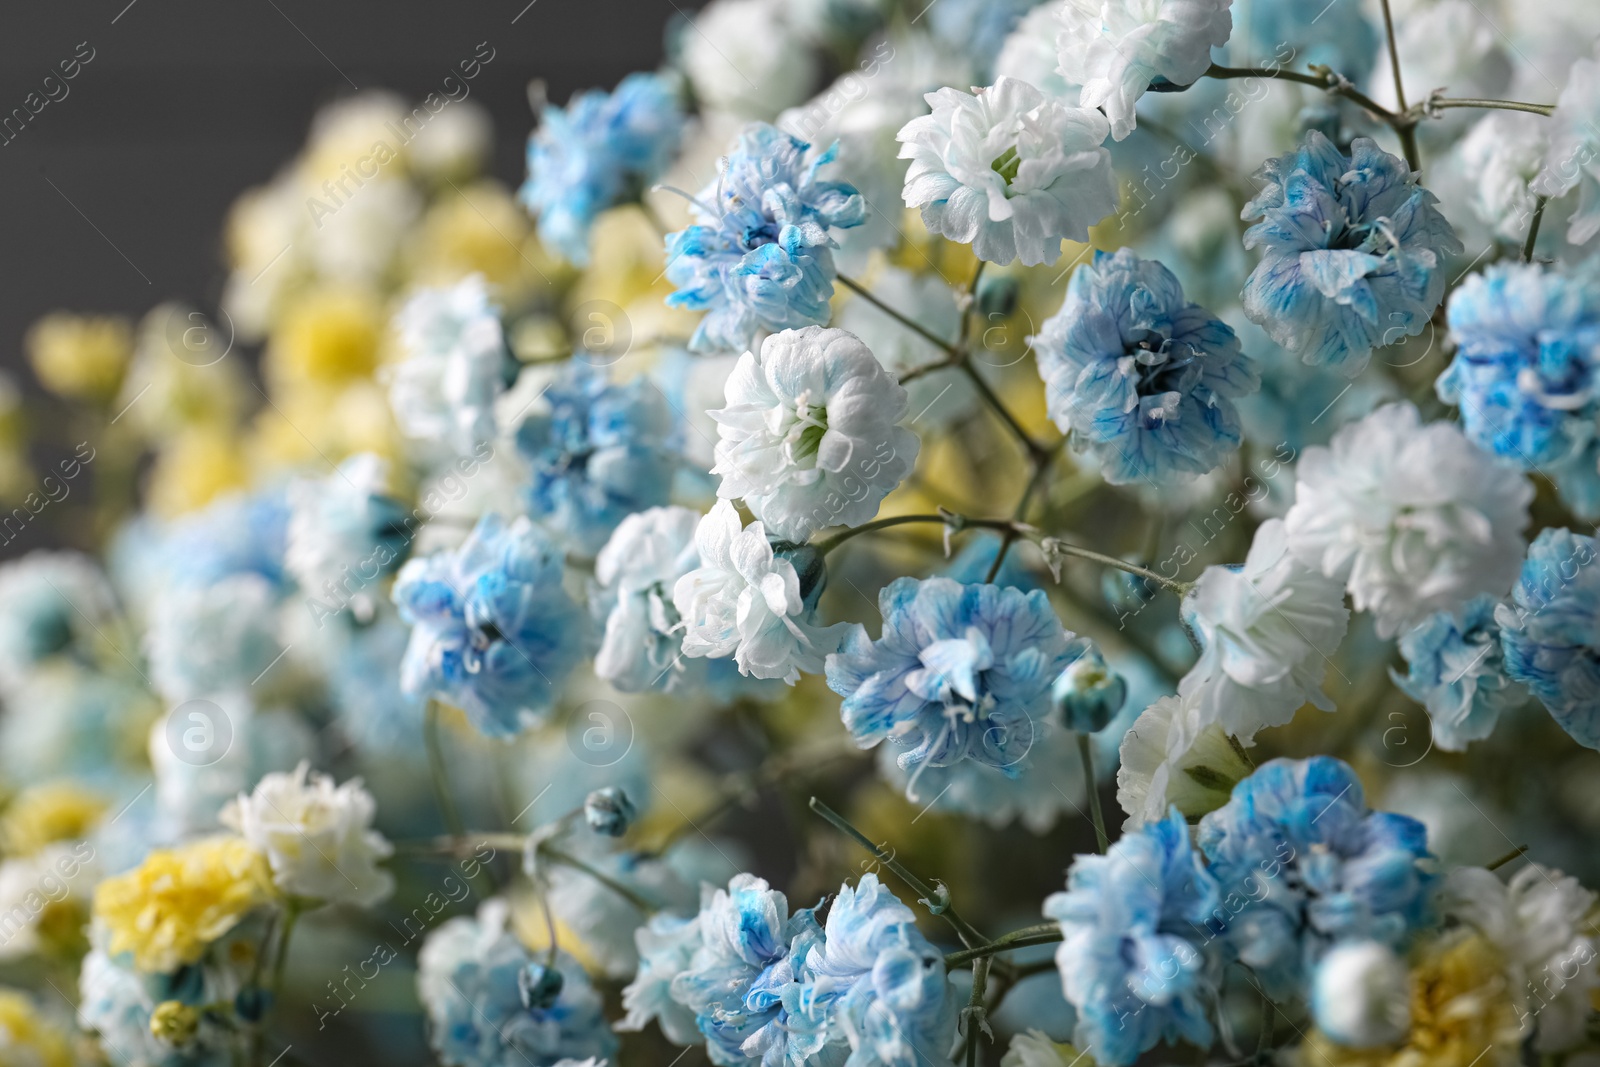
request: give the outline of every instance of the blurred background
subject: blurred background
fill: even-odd
[[[38,418],[41,391],[26,362],[26,330],[42,316],[57,310],[138,316],[166,300],[182,301],[214,317],[228,274],[223,248],[229,206],[245,189],[267,183],[305,142],[307,126],[319,105],[368,89],[391,89],[411,104],[428,94],[486,42],[494,57],[469,84],[470,95],[492,118],[495,138],[487,173],[513,190],[523,178],[525,139],[533,124],[525,89],[530,79],[543,79],[551,99],[563,101],[576,89],[613,86],[627,72],[657,66],[669,26],[702,4],[697,0],[393,0],[384,4],[301,0],[250,0],[222,6],[197,0],[99,0],[13,6],[0,45],[0,134],[0,242],[8,268],[0,302],[0,365],[23,390],[23,411]],[[58,522],[37,522],[0,548],[2,559],[69,537]],[[66,61],[89,56],[74,79],[43,84]]]

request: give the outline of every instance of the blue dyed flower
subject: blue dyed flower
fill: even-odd
[[[1161,1040],[1184,1039],[1204,1048],[1214,1037],[1206,1006],[1214,997],[1219,968],[1204,950],[1201,925],[1218,906],[1219,887],[1190,846],[1188,826],[1175,807],[1166,820],[1149,823],[1118,840],[1105,855],[1079,855],[1068,873],[1067,891],[1053,894],[1044,901],[1043,915],[1060,923],[1064,939],[1055,956],[1065,997],[1079,1013],[1074,1042],[1092,1053],[1096,1063],[1124,1067]]]
[[[822,933],[809,908],[790,915],[785,896],[751,874],[738,875],[703,901],[697,922],[701,941],[686,969],[671,980],[671,997],[695,1013],[697,1026],[706,1039],[709,1058],[721,1067],[763,1061],[771,1067],[784,1063],[788,1015],[783,991],[796,980],[789,949],[796,938],[819,938]]]
[[[685,119],[673,83],[658,74],[638,72],[626,76],[611,94],[595,90],[574,94],[565,109],[548,105],[541,114],[539,128],[529,139],[527,158],[528,177],[518,196],[539,219],[540,240],[577,265],[587,265],[589,228],[598,214],[615,205],[636,199],[669,166],[682,138]]]
[[[563,554],[523,516],[509,523],[495,513],[483,516],[467,540],[457,549],[409,561],[400,572],[392,593],[403,620],[414,626],[400,671],[402,688],[407,693],[434,696],[461,708],[481,731],[492,737],[510,737],[541,719],[559,695],[561,684],[584,652],[584,614],[562,588]]]
[[[1591,279],[1532,264],[1496,264],[1470,277],[1451,294],[1448,311],[1451,338],[1457,349],[1454,360],[1435,385],[1440,398],[1459,407],[1464,431],[1479,446],[1529,469],[1557,464],[1578,454],[1593,438],[1600,407],[1600,372],[1594,353],[1600,348],[1600,302]]]
[[[1142,480],[1165,482],[1204,474],[1217,466],[1241,441],[1239,418],[1232,400],[1256,390],[1260,380],[1233,330],[1200,306],[1185,301],[1178,279],[1164,266],[1123,249],[1113,254],[1101,252],[1074,273],[1061,309],[1032,340],[1046,387],[1048,411],[1057,426],[1100,461],[1106,480],[1116,485]]]
[[[1444,751],[1464,751],[1470,741],[1488,738],[1502,713],[1514,708],[1527,698],[1525,692],[1508,678],[1504,669],[1499,627],[1495,621],[1496,598],[1481,595],[1467,604],[1456,617],[1442,611],[1400,636],[1400,648],[1410,667],[1405,677],[1390,669],[1397,687],[1428,708],[1434,744]]]
[[[362,453],[345,460],[336,471],[324,478],[298,480],[287,490],[292,514],[288,525],[285,563],[304,593],[313,616],[319,618],[341,606],[350,606],[359,614],[370,619],[380,580],[400,566],[409,547],[412,532],[406,508],[383,490],[388,465],[375,454]]]
[[[326,672],[328,693],[344,734],[361,749],[392,753],[420,753],[425,701],[420,694],[401,691],[401,666],[411,633],[388,604],[378,604],[376,617],[363,622],[347,612],[329,619],[308,644]]]
[[[677,461],[671,440],[675,426],[672,413],[659,389],[642,376],[621,384],[610,382],[604,371],[575,359],[544,393],[545,411],[530,414],[516,430],[517,449],[531,463],[533,480],[527,496],[531,515],[565,535],[576,549],[590,555],[596,554],[626,515],[667,503]]]
[[[916,927],[913,912],[872,875],[863,874],[856,887],[842,886],[828,911],[824,937],[797,947],[795,968],[806,983],[785,999],[790,1005],[791,1050],[798,1046],[801,1032],[811,1036],[806,1049],[817,1058],[805,1062],[829,1062],[821,1050],[847,1041],[852,1050],[849,1067],[928,1067],[947,1063],[956,1021],[955,1001],[947,979],[943,956]]]
[[[858,624],[848,632],[841,650],[826,659],[828,686],[843,697],[841,716],[859,746],[868,749],[887,739],[902,748],[900,766],[947,766],[967,758],[1001,769],[1014,769],[1047,728],[1050,687],[1077,652],[1043,592],[965,583],[938,577],[922,580],[902,576],[880,591],[883,636],[875,643]]]
[[[1071,661],[1053,683],[1052,698],[1066,728],[1080,733],[1096,733],[1105,728],[1122,708],[1127,697],[1127,684],[1120,674],[1110,670],[1099,650],[1085,641],[1081,646],[1081,654]]]
[[[809,145],[768,124],[747,125],[719,177],[700,194],[693,207],[698,223],[666,237],[667,276],[679,289],[667,299],[668,305],[707,312],[690,341],[695,351],[747,350],[759,332],[827,324],[835,274],[830,229],[858,226],[866,217],[863,200],[851,184],[818,179],[818,172],[834,158],[836,146],[815,154]]]
[[[143,518],[133,521],[119,531],[110,552],[110,568],[114,581],[137,608],[147,609],[178,587],[205,587],[231,575],[243,573],[257,574],[279,590],[287,588],[285,560],[290,512],[284,488],[249,494],[234,494],[218,499],[203,509],[166,524]]]
[[[1309,987],[1318,960],[1333,943],[1370,939],[1396,948],[1429,919],[1429,890],[1434,877],[1422,862],[1428,859],[1425,826],[1408,816],[1367,810],[1360,782],[1347,764],[1333,757],[1319,756],[1304,760],[1276,759],[1263,764],[1234,787],[1229,803],[1202,818],[1198,838],[1216,882],[1228,892],[1209,924],[1211,934],[1222,934],[1237,957],[1255,971],[1265,988],[1280,999],[1299,994]]]
[[[1600,567],[1594,566],[1600,547],[1594,538],[1563,529],[1545,529],[1532,543],[1510,602],[1497,608],[1506,674],[1527,686],[1568,734],[1587,748],[1600,749]]]
[[[509,909],[502,899],[486,901],[475,918],[456,917],[429,934],[418,955],[418,992],[430,1020],[429,1040],[442,1062],[450,1067],[550,1067],[561,1061],[613,1056],[618,1044],[602,1015],[601,999],[578,964],[564,953],[558,954],[554,971],[547,970],[508,928]]]
[[[116,613],[115,597],[107,580],[92,560],[76,552],[36,552],[0,565],[0,684],[9,689],[21,684],[39,665],[60,654],[87,658],[99,629],[109,626]]]
[[[1285,62],[1286,51],[1298,69],[1311,65],[1327,65],[1357,85],[1364,85],[1379,54],[1378,31],[1359,4],[1337,4],[1327,7],[1290,3],[1264,3],[1233,6],[1234,26],[1227,48],[1228,60],[1239,66],[1272,61]]]
[[[1306,363],[1335,365],[1352,378],[1366,365],[1372,350],[1421,332],[1444,294],[1444,258],[1462,252],[1462,246],[1431,193],[1422,187],[1402,159],[1382,151],[1371,138],[1356,137],[1347,157],[1321,132],[1312,130],[1298,151],[1268,160],[1253,178],[1261,192],[1245,206],[1242,217],[1262,219],[1245,232],[1245,247],[1263,249],[1263,258],[1247,280],[1242,296],[1243,310],[1281,345],[1299,354]]]

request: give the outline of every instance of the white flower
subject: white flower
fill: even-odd
[[[1456,150],[1473,190],[1471,206],[1480,219],[1502,238],[1520,242],[1526,235],[1535,207],[1535,196],[1529,184],[1540,173],[1547,151],[1546,123],[1526,121],[1526,116],[1496,110],[1484,116],[1459,143]]]
[[[398,566],[404,532],[393,527],[405,515],[386,493],[387,461],[372,453],[360,453],[345,460],[335,472],[324,478],[295,480],[288,489],[290,512],[284,565],[309,597],[331,596],[337,602],[353,596],[369,619],[380,578]]]
[[[1600,114],[1600,58],[1581,58],[1573,64],[1566,84],[1558,97],[1555,111],[1549,120],[1549,145],[1544,167],[1533,185],[1534,192],[1548,196],[1562,196],[1576,187],[1579,191],[1578,206],[1569,225],[1567,240],[1574,244],[1584,244],[1600,232],[1600,133],[1596,127],[1595,115]]]
[[[852,298],[838,311],[837,325],[857,335],[885,367],[896,376],[944,358],[946,353],[926,338],[914,332],[865,299]],[[878,299],[928,329],[934,335],[954,340],[959,329],[961,315],[954,290],[936,273],[918,275],[895,267],[885,267],[872,278],[871,289]],[[966,376],[948,371],[920,377],[905,387],[914,423],[939,426],[957,422],[975,409],[979,398]]]
[[[1036,87],[1046,96],[1070,104],[1077,104],[1082,86],[1066,81],[1060,74],[1055,44],[1057,21],[1056,4],[1040,3],[1026,14],[1007,38],[995,62],[994,74],[1015,79]]]
[[[1201,725],[1195,702],[1169,695],[1154,702],[1137,718],[1122,739],[1117,776],[1117,801],[1128,817],[1124,823],[1124,831],[1165,818],[1173,804],[1190,819],[1218,808],[1229,799],[1233,785],[1250,773],[1253,767],[1235,742],[1217,724]]]
[[[776,333],[763,340],[760,355],[746,351],[726,384],[726,407],[710,413],[719,423],[713,474],[722,476],[717,495],[726,500],[741,499],[775,536],[800,543],[816,530],[837,524],[858,525],[873,518],[881,501],[911,470],[920,445],[915,435],[896,424],[908,412],[907,394],[858,338],[844,330],[813,327]]]
[[[1373,611],[1379,636],[1387,638],[1439,611],[1454,611],[1480,593],[1503,597],[1518,576],[1526,546],[1521,536],[1534,490],[1511,461],[1480,451],[1454,423],[1437,422],[1424,426],[1414,405],[1395,402],[1341,428],[1328,445],[1307,448],[1297,468],[1296,502],[1285,518],[1290,549],[1307,565],[1348,584],[1356,609]]]
[[[1071,1067],[1081,1059],[1080,1055],[1073,1045],[1055,1042],[1041,1030],[1031,1029],[1013,1035],[1009,1048],[1002,1058],[1000,1067]]]
[[[1312,1010],[1318,1028],[1339,1044],[1352,1049],[1370,1049],[1400,1041],[1410,1029],[1409,976],[1405,965],[1390,947],[1375,941],[1353,941],[1333,946],[1318,963],[1313,977]]]
[[[679,615],[671,600],[677,580],[698,566],[699,559],[694,539],[700,515],[683,507],[658,507],[626,516],[597,556],[595,567],[596,587],[590,606],[605,631],[595,661],[595,674],[623,692],[638,692],[675,679],[682,673],[673,669],[680,656]]]
[[[1179,684],[1179,694],[1193,702],[1202,727],[1215,723],[1247,745],[1261,728],[1286,724],[1307,701],[1327,712],[1335,706],[1321,689],[1326,666],[1345,635],[1350,614],[1343,603],[1343,583],[1308,567],[1290,552],[1282,520],[1272,519],[1258,527],[1243,567],[1208,566],[1185,599],[1184,615],[1204,651]]]
[[[0,861],[0,961],[13,961],[33,954],[45,946],[41,935],[41,921],[53,911],[55,918],[86,907],[95,883],[101,875],[92,845],[84,841],[57,841],[45,845],[36,852]]]
[[[336,787],[330,775],[308,775],[309,764],[302,761],[293,773],[267,773],[250,794],[240,793],[221,813],[220,822],[234,830],[267,856],[277,887],[287,894],[328,903],[336,902],[372,906],[391,894],[395,879],[376,864],[393,853],[392,845],[372,827],[376,802],[356,778]]]
[[[1592,993],[1600,984],[1596,941],[1585,918],[1597,896],[1558,870],[1531,863],[1505,882],[1488,869],[1472,867],[1457,868],[1448,874],[1440,897],[1444,910],[1477,928],[1501,953],[1506,962],[1511,993],[1526,1013],[1530,1007],[1536,1014],[1538,1030],[1535,1046],[1542,1052],[1562,1051],[1582,1041]],[[1525,1004],[1527,993],[1534,991],[1541,1004]]]
[[[911,160],[903,192],[906,205],[919,208],[929,231],[972,246],[978,258],[1003,265],[1018,259],[1027,266],[1054,262],[1061,256],[1061,240],[1087,241],[1088,229],[1116,209],[1117,196],[1109,151],[1102,146],[1109,128],[1103,115],[1089,107],[1076,108],[1045,98],[1038,88],[1003,76],[990,87],[971,94],[947,87],[926,95],[933,113],[912,120],[900,131],[901,157]]]
[[[479,172],[493,146],[493,125],[487,109],[475,101],[462,99],[436,113],[426,125],[421,127],[405,148],[407,160],[415,171],[431,179],[469,177]]]
[[[399,428],[409,437],[442,444],[463,455],[495,439],[494,401],[505,390],[506,347],[497,307],[491,304],[484,278],[474,274],[450,288],[417,290],[395,318],[406,359],[386,369],[391,404]]]
[[[1065,0],[1058,9],[1057,59],[1059,72],[1067,82],[1084,86],[1078,103],[1084,108],[1103,108],[1115,139],[1124,139],[1135,127],[1135,104],[1153,80],[1161,78],[1178,85],[1192,84],[1209,67],[1211,49],[1227,43],[1232,27],[1230,0]]]
[[[257,574],[241,571],[206,587],[173,590],[155,603],[146,642],[151,677],[158,691],[170,701],[181,701],[234,689],[247,690],[283,651],[277,637],[276,596],[269,581]]]
[[[814,55],[787,19],[783,0],[714,0],[698,13],[690,30],[683,35],[682,69],[689,72],[696,98],[712,109],[731,112],[750,119],[768,119],[804,98],[816,80],[817,67]]]
[[[702,566],[677,580],[672,598],[685,627],[683,654],[693,657],[725,658],[732,655],[741,673],[758,678],[780,678],[793,685],[801,672],[821,673],[826,655],[837,650],[845,624],[822,628],[813,624],[796,567],[788,558],[776,556],[760,521],[741,530],[739,516],[731,504],[722,500],[701,520],[694,536]]]

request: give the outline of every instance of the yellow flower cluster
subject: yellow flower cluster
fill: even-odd
[[[1300,1049],[1299,1067],[1473,1067],[1509,1067],[1517,1062],[1523,1036],[1498,951],[1481,936],[1457,934],[1423,948],[1411,976],[1412,1028],[1403,1043],[1386,1048],[1358,1051],[1338,1045],[1314,1031]]]
[[[77,399],[105,399],[115,393],[133,351],[133,331],[128,320],[115,316],[82,316],[56,312],[34,323],[26,338],[26,347],[35,373],[42,385],[61,396]]]
[[[35,1065],[39,1067],[70,1067],[74,1062],[70,1041],[62,1029],[49,1025],[32,999],[19,991],[0,988],[0,1062],[9,1065]]]
[[[83,839],[104,814],[106,806],[104,799],[69,782],[58,781],[40,784],[18,794],[0,813],[0,850],[9,856],[28,856],[53,842]]]
[[[140,971],[165,973],[200,959],[210,944],[228,932],[252,909],[272,899],[271,876],[265,857],[241,838],[223,835],[199,840],[179,847],[152,851],[139,867],[101,883],[94,894],[93,915],[110,932],[109,952],[131,952]]]

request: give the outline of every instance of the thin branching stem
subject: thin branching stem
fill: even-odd
[[[842,274],[836,276],[839,282],[908,329],[917,334],[952,356],[952,361],[960,359],[960,349],[954,342],[941,338],[914,320],[885,303],[863,285]]]

